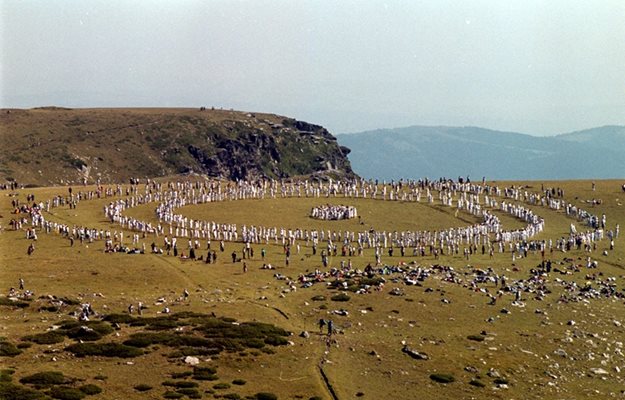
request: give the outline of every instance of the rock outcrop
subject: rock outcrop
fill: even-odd
[[[125,181],[130,178],[149,178],[185,173],[195,173],[232,180],[264,177],[273,178],[286,178],[298,176],[332,177],[336,178],[353,177],[354,173],[346,156],[350,150],[338,144],[335,137],[321,126],[276,115],[209,109],[67,109],[47,107],[27,110],[3,110],[0,116],[1,133],[3,146],[0,150],[0,180],[14,179],[22,183],[44,185],[69,183]]]

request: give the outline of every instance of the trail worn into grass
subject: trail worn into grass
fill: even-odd
[[[318,369],[326,387],[326,388],[330,394],[333,399],[334,400],[339,400],[339,398],[334,389],[332,385],[329,381],[329,379],[324,371],[322,366],[320,362],[318,368]]]

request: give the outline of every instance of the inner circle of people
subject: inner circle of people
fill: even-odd
[[[358,217],[357,209],[353,206],[339,205],[327,204],[311,208],[310,216],[313,218],[323,220],[337,220],[352,219]]]

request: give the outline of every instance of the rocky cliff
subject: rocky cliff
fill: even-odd
[[[349,148],[339,146],[335,138],[323,127],[277,115],[208,109],[73,109],[47,107],[27,110],[16,109],[2,110],[0,116],[0,180],[14,179],[21,183],[43,185],[83,182],[93,182],[99,179],[103,182],[125,181],[130,178],[156,177],[191,172],[234,180],[260,177],[283,178],[298,176],[343,177],[355,176],[346,157]]]

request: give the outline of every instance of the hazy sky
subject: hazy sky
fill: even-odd
[[[182,106],[211,106],[278,113],[324,125],[335,133],[414,125],[470,125],[536,134],[558,133],[608,124],[625,124],[625,0],[525,0],[335,1],[273,0],[225,1],[110,1],[0,0],[0,107],[67,106],[71,107]]]

